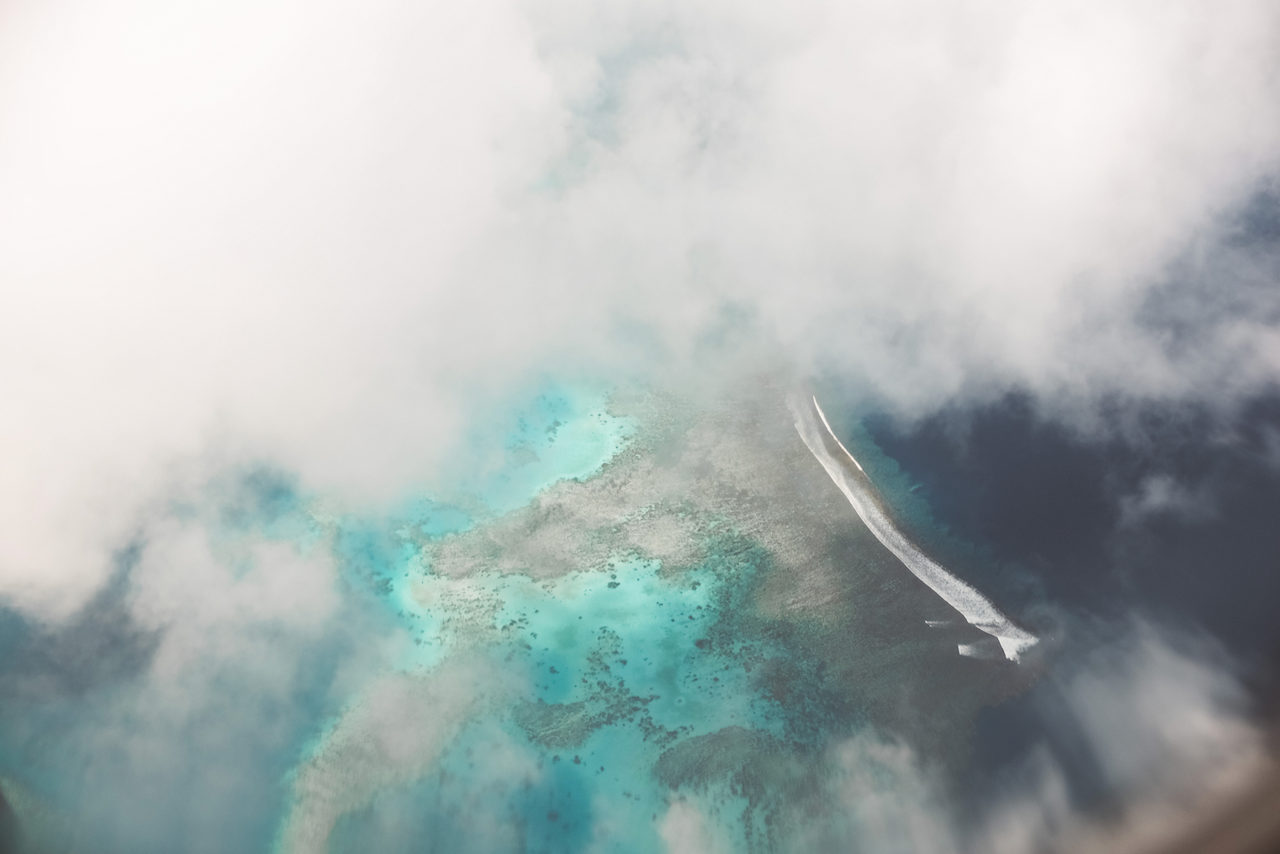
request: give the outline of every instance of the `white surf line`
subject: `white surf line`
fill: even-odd
[[[895,526],[881,506],[872,483],[861,466],[834,434],[815,397],[811,398],[812,406],[797,395],[788,400],[800,437],[851,504],[868,529],[916,576],[963,616],[968,623],[994,637],[1009,660],[1018,662],[1022,653],[1036,644],[1039,638],[1015,625],[976,589],[951,574],[926,555]],[[853,466],[846,465],[829,451],[823,436],[824,428],[826,433]]]

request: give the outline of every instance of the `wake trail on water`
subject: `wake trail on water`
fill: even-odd
[[[963,616],[968,623],[996,639],[1008,660],[1018,662],[1024,652],[1039,642],[1037,637],[1017,626],[976,589],[953,575],[925,554],[898,529],[883,508],[874,486],[862,467],[835,435],[815,397],[794,395],[787,399],[797,430],[805,444],[847,499],[872,534],[918,578]],[[960,655],[975,655],[971,645],[959,645]],[[834,454],[830,442],[839,449],[840,455]]]

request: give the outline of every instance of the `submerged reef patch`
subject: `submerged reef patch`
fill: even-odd
[[[784,390],[764,382],[705,401],[642,389],[549,391],[480,437],[493,447],[473,455],[487,463],[435,493],[414,495],[383,514],[351,512],[278,473],[258,471],[212,487],[214,512],[184,505],[173,528],[227,589],[228,607],[243,613],[262,606],[252,585],[273,583],[270,568],[292,571],[265,627],[254,624],[248,664],[237,643],[186,630],[192,648],[234,651],[209,670],[207,692],[273,738],[232,752],[211,741],[206,756],[262,766],[252,820],[235,840],[240,848],[291,854],[422,851],[658,854],[679,822],[695,820],[723,852],[803,850],[815,821],[831,824],[842,814],[838,756],[872,732],[876,744],[905,745],[947,770],[964,766],[975,712],[1023,688],[1031,673],[1001,659],[960,656],[957,649],[988,637],[907,570],[862,522],[794,429]],[[0,785],[19,822],[48,840],[81,839],[74,797],[43,799],[46,790],[4,778]],[[174,630],[119,624],[108,637],[127,640],[119,671],[143,686],[135,698],[100,713],[112,726],[146,707],[150,660],[164,655]],[[280,700],[278,708],[238,709],[227,685],[235,667],[250,667]],[[176,814],[167,833],[139,842],[123,830],[103,850],[164,850],[189,818]],[[174,732],[209,730],[218,721],[174,722]],[[206,543],[190,534],[199,512],[208,516]],[[123,580],[117,597],[137,593]],[[58,698],[66,686],[42,686]]]
[[[492,841],[492,850],[664,850],[658,829],[671,804],[693,797],[733,850],[772,850],[800,832],[803,816],[834,809],[822,782],[827,751],[867,730],[886,733],[959,767],[975,711],[1019,689],[1026,678],[1010,665],[961,657],[956,647],[986,637],[914,576],[868,531],[796,434],[781,391],[760,386],[708,405],[645,391],[616,392],[596,418],[627,423],[626,439],[590,475],[552,478],[517,508],[471,515],[472,523],[447,533],[403,526],[397,568],[387,572],[402,618],[417,639],[399,678],[431,685],[446,664],[463,655],[500,674],[501,689],[481,687],[459,733],[415,780],[370,779],[365,797],[332,825],[343,840],[393,832],[376,813],[413,808],[456,830],[460,819],[438,814],[444,803],[460,804],[518,832]],[[522,467],[546,460],[524,419],[511,465]],[[493,780],[492,768],[518,755],[524,783]],[[576,429],[566,415],[544,431],[561,435]],[[337,748],[331,739],[318,745],[317,758]]]

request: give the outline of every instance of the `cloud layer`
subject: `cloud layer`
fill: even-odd
[[[0,596],[46,615],[68,614],[97,589],[180,459],[260,457],[356,500],[389,496],[426,479],[486,398],[533,372],[705,374],[715,352],[768,350],[804,370],[836,369],[888,405],[915,412],[1019,385],[1066,409],[1110,395],[1208,398],[1225,404],[1274,382],[1278,360],[1273,250],[1234,238],[1257,225],[1230,217],[1258,198],[1280,152],[1280,11],[1264,0],[1024,4],[1011,2],[689,3],[484,2],[429,9],[390,3],[163,4],[69,0],[6,6],[0,66],[0,445]]]

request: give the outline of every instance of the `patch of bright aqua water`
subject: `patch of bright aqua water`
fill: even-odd
[[[990,692],[991,676],[956,657],[954,641],[926,628],[925,618],[946,618],[949,608],[914,580],[854,519],[776,407],[766,428],[740,413],[686,415],[645,404],[638,419],[611,413],[604,397],[542,396],[502,441],[507,465],[468,486],[476,500],[465,511],[422,499],[396,522],[343,519],[335,545],[350,573],[380,596],[406,637],[385,684],[426,698],[392,716],[370,698],[359,699],[308,750],[284,851],[332,851],[448,849],[456,839],[479,851],[663,851],[662,824],[675,803],[695,804],[706,832],[732,851],[775,851],[806,834],[805,822],[835,805],[824,756],[835,742],[900,715],[905,684],[920,704],[906,723],[943,745]],[[381,771],[359,744],[380,743],[388,754],[409,756],[394,773]]]
[[[334,552],[357,593],[374,593],[379,602],[411,630],[416,645],[426,647],[409,655],[398,667],[433,666],[449,644],[448,633],[440,630],[448,608],[421,608],[409,587],[425,570],[420,551],[422,543],[458,533],[524,505],[549,486],[563,480],[589,478],[626,446],[635,429],[634,420],[609,413],[607,395],[595,389],[579,390],[553,385],[508,418],[506,433],[476,431],[501,449],[502,466],[462,480],[449,491],[467,506],[419,494],[403,501],[386,519],[345,514],[331,515],[313,508],[312,520],[332,532]],[[449,594],[452,599],[468,595],[464,588]],[[475,452],[476,458],[488,458],[488,453]]]
[[[429,779],[375,800],[371,806],[338,822],[333,850],[358,850],[372,843],[380,851],[419,846],[424,838],[480,840],[494,828],[520,828],[518,845],[503,835],[490,850],[647,852],[664,850],[655,820],[668,810],[669,789],[649,772],[667,749],[680,740],[736,726],[780,735],[784,727],[780,706],[754,689],[747,661],[759,657],[764,644],[754,639],[723,650],[707,636],[731,597],[717,574],[705,569],[665,579],[655,562],[619,559],[608,573],[574,573],[545,584],[524,577],[487,574],[462,580],[426,576],[415,592],[424,609],[450,615],[416,629],[425,641],[417,664],[427,670],[459,643],[483,644],[486,654],[519,673],[527,689],[509,705],[472,721],[445,753]]]
[[[609,411],[607,393],[597,389],[577,389],[551,384],[514,418],[514,425],[499,441],[504,453],[500,467],[461,484],[463,489],[474,493],[488,513],[501,514],[525,505],[537,494],[558,480],[589,478],[625,447],[637,427],[632,419],[615,415]]]
[[[761,688],[753,664],[780,653],[766,637],[730,638],[733,611],[747,610],[761,553],[720,524],[703,548],[706,564],[671,572],[661,561],[626,552],[614,554],[605,568],[537,580],[525,574],[484,570],[457,577],[436,572],[416,543],[444,538],[473,527],[476,521],[460,511],[420,499],[396,532],[399,543],[380,534],[378,525],[349,519],[339,523],[338,547],[346,564],[375,585],[412,638],[394,664],[398,671],[427,679],[452,656],[481,654],[522,690],[472,716],[441,754],[426,778],[376,793],[368,804],[337,819],[330,850],[410,849],[429,838],[446,847],[454,836],[474,841],[501,829],[492,851],[663,851],[658,821],[670,806],[670,787],[652,772],[673,745],[728,729],[781,739],[787,727],[782,705]],[[586,480],[625,447],[635,432],[634,421],[609,414],[602,400],[543,396],[504,442],[510,465],[488,479],[480,494],[490,512],[510,511],[560,480]],[[323,737],[307,751],[314,759],[328,748]]]

